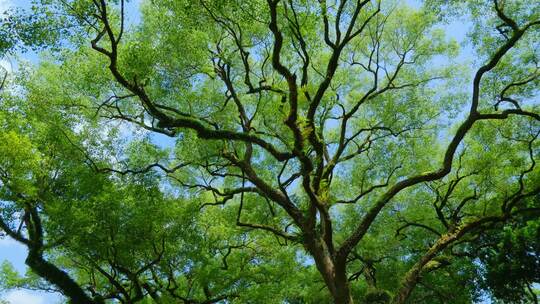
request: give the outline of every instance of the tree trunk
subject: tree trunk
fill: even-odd
[[[305,245],[307,250],[310,252],[315,261],[316,267],[323,278],[335,304],[353,304],[354,302],[351,295],[348,279],[347,277],[345,264],[337,265],[333,257],[328,250],[323,240],[312,238],[307,239]]]
[[[70,303],[83,304],[101,304],[101,301],[95,301],[88,296],[83,290],[68,274],[44,259],[39,251],[29,249],[29,253],[25,261],[26,264],[38,275],[58,287],[65,296],[69,298]]]
[[[461,229],[441,236],[437,241],[426,253],[406,274],[397,293],[392,300],[392,304],[403,304],[409,297],[418,282],[420,278],[421,273],[425,265],[429,262],[435,257],[451,243],[464,233],[465,229]]]
[[[423,265],[417,264],[407,273],[398,292],[394,297],[391,304],[403,304],[409,297],[412,291],[415,287],[418,282],[420,272],[421,272]]]
[[[337,304],[353,304],[354,302],[352,298],[350,287],[347,275],[346,269],[346,265],[340,263],[336,265],[335,278],[335,282],[336,290],[334,296],[334,302]]]

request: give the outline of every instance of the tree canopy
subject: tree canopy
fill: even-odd
[[[340,303],[474,303],[486,298],[503,303],[538,303],[540,278],[540,114],[540,1],[500,0],[483,1],[307,0],[150,0],[140,3],[140,18],[134,18],[126,0],[33,0],[30,10],[8,10],[0,26],[0,52],[5,55],[31,49],[40,55],[39,63],[18,62],[18,69],[3,79],[0,94],[0,232],[27,247],[27,274],[20,274],[7,262],[1,266],[0,287],[58,291],[71,303]],[[457,21],[469,31],[460,43],[448,32]]]

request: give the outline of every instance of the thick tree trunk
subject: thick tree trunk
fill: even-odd
[[[344,264],[337,265],[333,257],[325,245],[323,240],[313,238],[306,240],[305,246],[314,258],[317,269],[323,278],[335,304],[353,304],[354,302],[351,295],[349,284],[346,272],[346,268]]]
[[[414,288],[418,282],[419,276],[422,269],[423,265],[417,264],[406,274],[404,281],[403,279],[401,287],[397,293],[392,300],[392,304],[402,304],[406,302]]]
[[[392,304],[402,304],[406,302],[419,280],[424,266],[439,254],[443,250],[450,244],[463,234],[465,230],[461,229],[448,234],[442,235],[437,241],[426,253],[406,274],[397,293],[392,300]]]
[[[88,296],[82,289],[68,274],[44,259],[38,251],[30,249],[25,262],[36,274],[58,287],[65,296],[69,298],[70,303],[83,304],[101,304],[101,301],[95,301]]]
[[[346,270],[346,265],[336,264],[335,277],[335,281],[336,291],[334,297],[334,302],[337,304],[353,304],[354,302],[352,297],[349,283]]]

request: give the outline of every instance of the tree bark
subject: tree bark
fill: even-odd
[[[336,289],[334,297],[334,302],[337,304],[353,304],[354,302],[352,297],[348,278],[346,270],[346,265],[343,263],[337,263],[335,271],[335,281]]]
[[[421,273],[425,265],[429,262],[434,258],[451,243],[457,239],[458,237],[462,235],[462,231],[458,230],[456,232],[444,235],[439,238],[439,239],[413,267],[406,273],[405,277],[402,282],[401,286],[397,293],[392,300],[392,304],[403,304],[409,297],[418,282],[420,278]]]
[[[69,298],[70,303],[83,304],[102,304],[102,301],[96,301],[90,298],[83,290],[67,273],[45,260],[39,251],[34,249],[29,248],[29,253],[25,261],[26,264],[38,275],[58,287],[65,296]]]
[[[343,263],[336,263],[335,258],[329,251],[323,240],[308,237],[305,243],[306,248],[314,258],[317,269],[322,276],[335,304],[354,304],[351,293],[346,271],[346,265]]]

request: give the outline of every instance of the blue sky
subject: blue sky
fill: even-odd
[[[12,304],[43,304],[56,303],[60,300],[60,296],[47,293],[22,290],[12,290],[2,294],[1,298]],[[8,238],[0,238],[0,261],[4,261],[7,260],[13,264],[19,272],[23,273],[27,270],[24,264],[24,259],[26,256],[26,251],[25,247]]]

